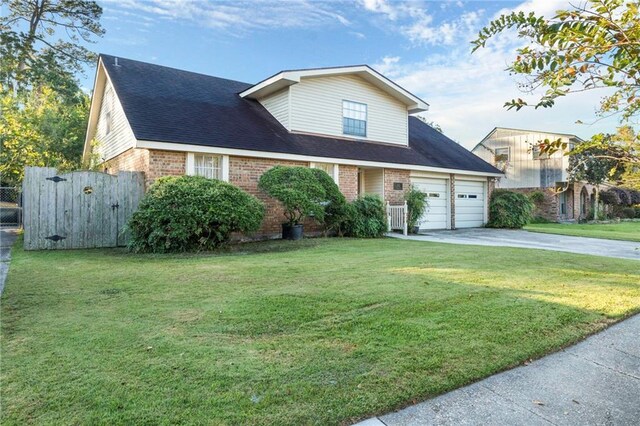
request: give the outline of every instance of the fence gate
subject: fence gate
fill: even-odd
[[[99,172],[81,171],[58,175],[56,168],[34,167],[26,167],[23,185],[23,210],[24,246],[26,250],[113,247],[126,245],[128,238],[125,228],[128,219],[136,209],[144,193],[144,178],[142,172],[120,172],[117,176]]]

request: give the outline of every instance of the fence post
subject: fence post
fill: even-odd
[[[392,223],[390,205],[388,200],[386,203],[387,222],[387,231],[390,232],[391,230],[391,225]]]
[[[408,206],[406,200],[404,203],[404,211],[403,209],[404,215],[404,220],[403,233],[405,236],[408,235]]]

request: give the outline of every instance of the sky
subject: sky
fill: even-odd
[[[471,42],[482,27],[501,14],[515,10],[532,11],[551,17],[554,11],[569,5],[567,0],[489,1],[398,1],[382,0],[332,1],[262,1],[122,0],[99,1],[104,10],[102,22],[107,33],[91,47],[94,51],[250,83],[254,83],[285,69],[367,64],[426,101],[431,106],[425,118],[440,125],[445,134],[468,148],[472,148],[494,127],[513,127],[576,134],[584,139],[598,132],[613,132],[618,123],[616,118],[596,121],[595,111],[603,92],[586,92],[561,99],[553,109],[507,111],[503,106],[509,99],[527,96],[518,90],[517,81],[504,70],[515,55],[515,49],[523,43],[512,35],[502,36],[472,55]],[[84,87],[93,87],[93,73],[91,69],[83,79]],[[575,124],[578,119],[588,124]]]

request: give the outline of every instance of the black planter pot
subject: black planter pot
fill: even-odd
[[[298,240],[302,239],[303,235],[303,224],[293,225],[288,224],[290,223],[282,223],[282,239],[289,240]]]
[[[419,226],[417,225],[412,228],[412,233],[414,234],[418,234],[419,232]]]

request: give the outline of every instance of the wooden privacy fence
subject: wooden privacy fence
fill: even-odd
[[[391,205],[387,202],[386,208],[387,212],[388,227],[390,231],[397,230],[402,231],[404,235],[408,235],[408,207],[406,202],[402,205]]]
[[[26,167],[23,185],[23,212],[24,244],[25,250],[113,247],[126,245],[128,238],[125,224],[136,209],[144,193],[144,177],[142,172],[120,172],[117,176],[99,172],[81,171],[58,175],[56,168],[36,167]]]

